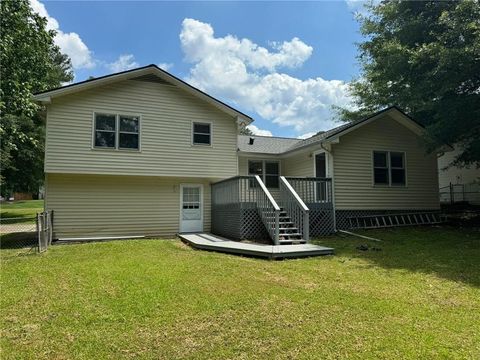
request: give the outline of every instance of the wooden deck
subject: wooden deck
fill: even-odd
[[[267,258],[271,259],[294,258],[327,255],[332,255],[335,249],[311,244],[285,245],[272,245],[234,241],[207,233],[190,233],[188,234],[177,234],[182,240],[194,248],[199,249],[227,253]]]

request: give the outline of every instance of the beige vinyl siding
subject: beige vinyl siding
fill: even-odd
[[[391,118],[385,117],[344,135],[340,139],[340,143],[333,146],[335,199],[336,209],[439,209],[437,164],[436,154],[426,155],[425,150],[421,144],[421,138]],[[407,183],[406,187],[394,186],[373,186],[373,177],[372,151],[376,150],[406,152],[406,175]]]
[[[313,146],[312,150],[308,152],[303,152],[292,155],[284,159],[284,172],[285,176],[300,177],[310,177],[314,176],[314,167]]]
[[[63,174],[47,174],[46,191],[47,195],[46,206],[47,210],[54,210],[54,229],[56,238],[69,237],[121,236],[145,235],[150,236],[171,237],[179,231],[180,213],[180,184],[185,183],[203,184],[203,207],[204,231],[210,231],[210,188],[209,181],[191,178],[178,178],[127,176],[87,175]]]
[[[55,99],[48,107],[47,118],[47,133],[45,167],[46,173],[70,173],[196,177],[223,178],[236,175],[237,171],[236,149],[237,129],[235,120],[211,105],[174,86],[145,81],[127,80]],[[141,115],[140,151],[100,149],[92,149],[93,112],[133,115]],[[212,146],[192,145],[192,122],[210,122],[212,126]]]

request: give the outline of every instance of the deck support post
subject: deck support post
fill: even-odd
[[[309,211],[307,210],[303,213],[305,214],[303,218],[303,238],[308,244],[309,242]]]

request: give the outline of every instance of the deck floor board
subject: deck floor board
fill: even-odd
[[[317,245],[309,244],[283,245],[273,245],[254,243],[249,243],[230,240],[219,236],[208,233],[187,233],[178,235],[180,238],[194,248],[219,252],[260,257],[273,259],[288,258],[295,258],[312,256],[329,255],[333,254],[334,249]]]

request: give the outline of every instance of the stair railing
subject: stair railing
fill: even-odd
[[[280,208],[273,197],[268,190],[263,182],[258,175],[255,175],[255,183],[256,195],[255,197],[257,209],[264,224],[267,230],[275,245],[279,245],[279,228]],[[273,214],[273,223],[272,220],[272,216]]]
[[[309,209],[304,202],[286,179],[284,176],[280,176],[280,203],[284,210],[290,218],[294,224],[302,234],[302,238],[307,242],[309,242]]]

